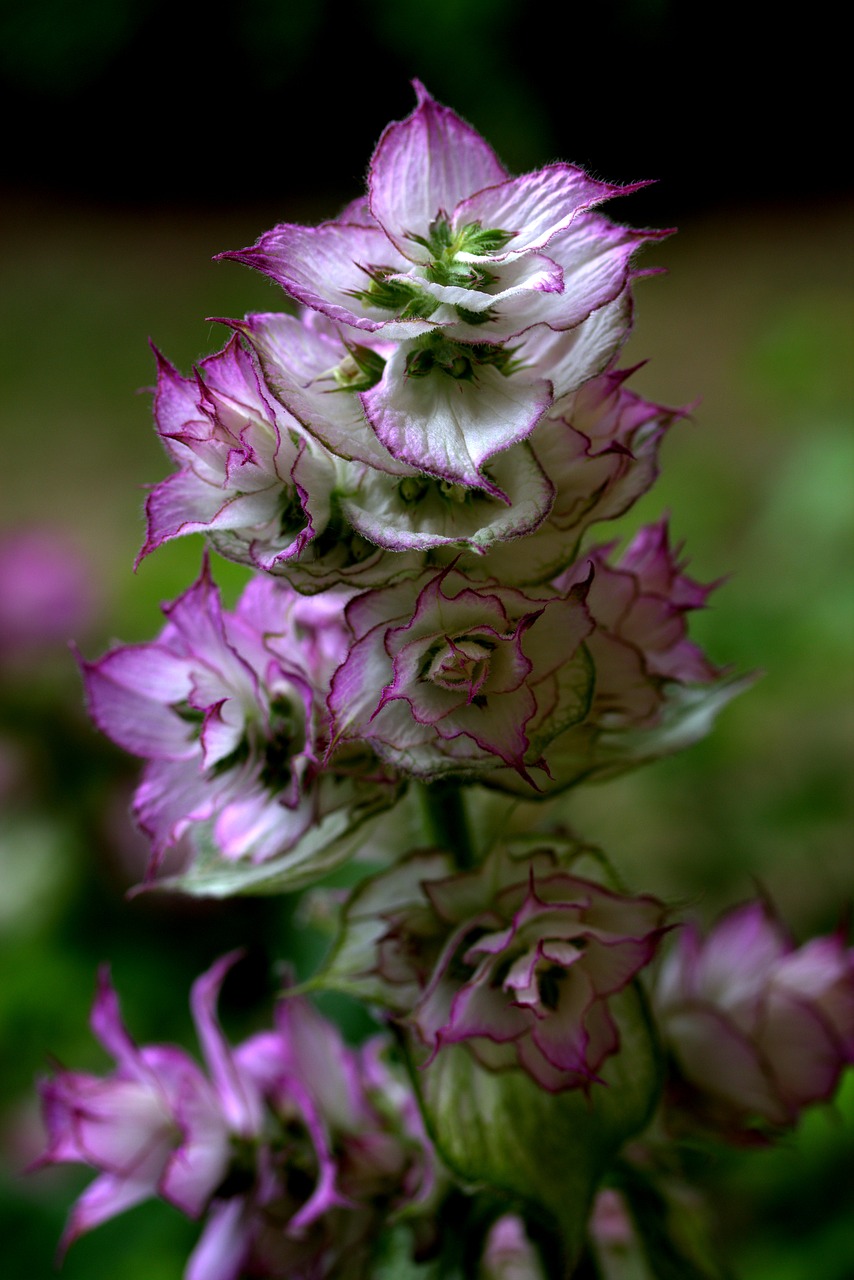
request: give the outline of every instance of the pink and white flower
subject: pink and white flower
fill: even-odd
[[[548,1092],[589,1088],[600,1080],[601,1067],[620,1047],[620,1019],[611,1006],[653,956],[666,927],[664,905],[649,895],[630,897],[601,882],[611,878],[603,859],[591,851],[545,836],[494,851],[474,871],[457,872],[450,855],[439,851],[415,854],[362,886],[347,907],[341,944],[323,980],[383,1004],[412,1028],[433,1057],[448,1045],[465,1044],[485,1068],[496,1070],[520,1066]]]
[[[303,600],[277,579],[258,579],[248,587],[233,613],[224,612],[206,564],[198,581],[174,603],[163,608],[168,622],[157,641],[114,649],[95,663],[82,663],[90,712],[97,725],[123,748],[149,761],[134,800],[134,816],[153,842],[153,874],[163,854],[186,831],[209,823],[215,846],[224,859],[262,862],[292,848],[323,814],[349,801],[351,787],[336,788],[332,771],[321,776],[320,760],[329,745],[323,699],[332,672],[347,649],[340,613],[344,596],[315,605]]]
[[[463,562],[468,571],[519,585],[539,583],[553,579],[576,559],[581,535],[594,523],[622,516],[653,484],[658,474],[658,448],[667,429],[684,414],[680,411],[665,408],[645,400],[624,385],[633,370],[609,370],[557,401],[536,427],[529,443],[555,494],[549,513],[528,539],[493,545],[479,563],[469,557]]]
[[[117,998],[106,971],[101,972],[90,1024],[97,1039],[116,1060],[116,1070],[106,1078],[62,1070],[39,1085],[49,1146],[36,1167],[63,1162],[83,1162],[99,1170],[99,1176],[75,1204],[63,1238],[63,1247],[102,1222],[154,1195],[160,1196],[192,1217],[200,1217],[230,1165],[232,1135],[246,1127],[247,1112],[234,1105],[238,1096],[224,1095],[187,1054],[174,1046],[137,1047],[122,1022]],[[196,1000],[197,1028],[203,1046],[210,1048],[214,1031],[203,1002]],[[214,981],[221,982],[222,970],[216,969]]]
[[[99,1170],[99,1176],[77,1202],[65,1233],[64,1244],[142,1200],[158,1195],[192,1218],[204,1218],[204,1229],[185,1270],[185,1280],[235,1280],[243,1274],[294,1280],[315,1280],[319,1275],[364,1277],[376,1237],[395,1208],[425,1204],[433,1189],[433,1161],[411,1092],[384,1062],[378,1040],[351,1051],[336,1030],[299,998],[287,998],[278,1005],[275,1029],[255,1035],[237,1047],[229,1046],[215,1013],[221,985],[238,953],[223,957],[193,985],[191,1004],[207,1072],[181,1050],[170,1046],[136,1046],[123,1026],[113,988],[103,973],[91,1020],[97,1038],[117,1060],[117,1070],[107,1079],[63,1071],[40,1086],[49,1144],[37,1167],[60,1162],[84,1162]]]
[[[839,933],[797,947],[764,902],[746,903],[723,916],[704,937],[693,923],[680,931],[659,975],[654,1001],[663,1039],[674,1067],[669,1099],[671,1120],[677,1124],[694,1121],[734,1141],[760,1136],[761,1127],[777,1129],[793,1125],[805,1106],[831,1097],[846,1066],[854,1062],[854,954]]]
[[[256,360],[234,337],[222,351],[200,363],[195,379],[185,379],[159,355],[155,415],[159,437],[180,470],[155,487],[147,500],[148,533],[140,558],[176,536],[197,532],[209,534],[220,552],[230,558],[273,573],[303,553],[307,545],[323,533],[331,517],[331,495],[338,479],[335,462],[266,389]]]
[[[571,165],[557,164],[519,178],[510,178],[489,146],[468,124],[437,102],[416,81],[417,107],[406,120],[388,125],[371,159],[367,198],[353,202],[338,219],[311,228],[284,223],[261,237],[254,247],[226,254],[271,276],[296,300],[354,332],[391,345],[378,378],[358,393],[368,427],[396,460],[447,482],[489,490],[492,482],[482,468],[495,455],[528,436],[555,397],[572,390],[608,364],[627,332],[626,309],[633,253],[656,234],[617,226],[591,209],[604,201],[642,186],[617,187],[595,180]],[[536,329],[563,332],[583,327],[598,312],[612,307],[608,350],[580,372],[568,386],[558,361],[556,377],[508,344]]]
[[[347,606],[347,619],[356,638],[348,656],[334,676],[329,699],[333,743],[354,738],[369,743],[381,758],[415,777],[433,778],[449,774],[479,776],[506,765],[530,784],[529,768],[540,761],[543,743],[587,712],[591,673],[582,643],[593,628],[584,604],[584,587],[535,599],[513,589],[472,584],[453,567],[412,581],[358,596]]]
[[[497,540],[516,537],[536,527],[551,506],[552,488],[529,449],[522,444],[497,455],[489,467],[489,488],[464,488],[394,458],[367,425],[355,388],[376,378],[393,346],[374,342],[371,346],[351,343],[338,325],[313,312],[298,318],[287,315],[251,315],[235,325],[256,350],[266,379],[275,394],[316,440],[338,460],[338,475],[332,497],[332,520],[328,535],[337,534],[338,547],[326,549],[324,536],[295,563],[288,564],[289,577],[303,590],[308,575],[319,572],[318,551],[331,570],[335,551],[350,540],[362,545],[352,550],[359,562],[347,571],[347,580],[362,585],[381,585],[423,566],[423,557],[404,553],[423,552],[442,546],[482,550]],[[399,555],[377,557],[377,547],[393,551]]]
[[[615,564],[611,559],[614,543],[595,546],[552,583],[564,593],[585,585],[586,601],[594,626],[584,643],[596,676],[593,694],[586,716],[552,739],[545,756],[549,776],[536,781],[548,793],[589,780],[607,778],[685,746],[704,735],[715,713],[750,682],[751,677],[733,678],[714,666],[687,634],[687,614],[703,606],[714,585],[704,587],[685,574],[678,552],[670,548],[666,520],[641,529]],[[518,780],[507,770],[486,780],[489,784],[520,792]]]

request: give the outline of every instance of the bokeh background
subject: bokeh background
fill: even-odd
[[[854,512],[852,190],[833,140],[842,111],[841,46],[819,5],[787,22],[779,10],[723,3],[705,11],[677,0],[621,0],[524,6],[516,0],[248,0],[217,19],[211,6],[162,0],[37,0],[0,9],[0,103],[3,109],[0,538],[0,1035],[3,1043],[0,1142],[4,1276],[48,1278],[66,1210],[89,1176],[77,1168],[20,1176],[42,1142],[31,1082],[53,1057],[80,1070],[106,1066],[85,1025],[98,963],[109,961],[137,1038],[193,1044],[185,1000],[191,980],[223,950],[248,943],[250,951],[223,991],[224,1022],[237,1037],[266,1016],[279,958],[309,968],[323,943],[287,899],[208,904],[126,892],[139,879],[146,854],[126,815],[136,769],[87,725],[69,637],[90,657],[112,642],[150,639],[160,627],[158,604],[185,589],[199,571],[200,540],[173,542],[131,573],[142,535],[143,488],[168,473],[150,422],[151,338],[183,371],[224,342],[225,331],[204,317],[282,308],[281,294],[265,280],[211,255],[248,244],[276,222],[328,218],[360,191],[370,151],[386,121],[412,109],[412,75],[482,130],[514,172],[567,158],[612,181],[660,180],[611,211],[633,225],[680,226],[679,235],[647,251],[646,264],[670,270],[637,286],[637,325],[625,358],[648,361],[634,385],[661,403],[698,405],[664,445],[662,480],[625,522],[626,530],[667,510],[700,579],[726,579],[693,630],[717,662],[764,673],[700,746],[630,777],[574,795],[564,811],[588,838],[601,842],[636,887],[689,903],[704,918],[764,886],[800,938],[836,927],[852,902],[852,673]],[[741,1280],[849,1280],[854,1271],[854,1090],[849,1079],[835,1106],[816,1109],[777,1150],[705,1157],[698,1171],[711,1189],[723,1252]],[[163,1204],[141,1207],[74,1245],[64,1265],[64,1280],[114,1280],[158,1280],[178,1278],[197,1230]],[[232,600],[244,575],[220,561],[215,574]],[[339,1004],[336,1011],[357,1036],[359,1015]]]

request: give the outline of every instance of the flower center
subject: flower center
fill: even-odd
[[[455,229],[441,209],[431,223],[426,237],[410,232],[406,238],[428,250],[432,258],[423,268],[424,276],[430,283],[485,292],[499,279],[481,263],[465,260],[459,256],[480,257],[499,252],[516,234],[496,228],[483,228],[477,220]],[[393,313],[400,319],[429,319],[441,303],[418,285],[417,280],[403,275],[398,269],[384,264],[357,264],[369,281],[365,288],[346,290],[349,295],[366,305]],[[491,309],[475,311],[456,304],[455,309],[460,318],[470,324],[482,324],[492,319]]]
[[[433,656],[426,673],[426,678],[442,688],[452,691],[467,690],[469,702],[477,696],[489,673],[491,646],[473,638],[465,637],[456,640],[445,636],[447,647],[443,647]]]

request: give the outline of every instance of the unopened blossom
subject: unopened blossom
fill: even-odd
[[[266,388],[256,360],[235,336],[221,352],[200,362],[195,379],[184,379],[159,353],[155,415],[158,432],[168,454],[181,469],[154,488],[147,501],[148,533],[142,556],[175,536],[197,532],[209,533],[224,556],[273,572],[302,554],[309,543],[323,534],[331,517],[331,495],[337,479],[335,461],[309,436]]]
[[[329,701],[333,743],[354,739],[368,742],[381,758],[404,771],[426,779],[448,774],[479,775],[506,766],[530,784],[529,767],[540,761],[542,742],[585,715],[590,687],[590,667],[582,645],[592,626],[585,607],[583,586],[536,599],[511,588],[476,585],[452,568],[355,597],[347,607],[347,619],[356,637],[347,659],[334,675]]]
[[[352,202],[338,219],[311,228],[284,223],[261,237],[254,247],[226,254],[271,276],[296,300],[359,335],[388,344],[370,384],[357,391],[368,427],[396,460],[447,482],[489,490],[493,484],[484,468],[489,459],[528,436],[554,399],[606,367],[627,333],[626,305],[633,253],[654,234],[618,226],[591,209],[607,199],[638,189],[604,184],[569,164],[556,164],[519,178],[510,177],[486,142],[453,112],[439,104],[416,81],[417,107],[408,118],[388,125],[374,153],[369,172],[367,198]],[[610,316],[608,345],[568,383],[516,348],[532,330],[568,332],[586,325],[600,310]]]
[[[668,1101],[670,1119],[677,1125],[694,1122],[731,1140],[749,1139],[765,1128],[777,1129],[795,1124],[804,1106],[832,1097],[844,1068],[854,1060],[854,954],[839,933],[797,947],[765,903],[754,900],[727,913],[704,936],[693,923],[680,930],[662,968],[653,999],[661,1033],[674,1068]]]
[[[450,856],[439,852],[417,854],[367,884],[348,908],[343,947],[354,991],[365,983],[365,993],[400,1015],[434,1056],[450,1045],[465,1044],[483,1066],[496,1070],[519,1066],[548,1092],[591,1088],[600,1078],[601,1068],[620,1047],[619,1021],[609,1006],[652,958],[666,928],[664,905],[649,895],[627,896],[601,884],[603,868],[592,856],[584,860],[584,875],[574,866],[578,853],[546,839],[515,850],[498,849],[473,872],[455,872]]]
[[[299,600],[283,582],[262,579],[250,584],[234,612],[224,612],[206,564],[197,583],[164,610],[168,622],[157,641],[113,649],[97,662],[82,663],[90,713],[99,727],[125,749],[149,761],[133,802],[136,819],[152,841],[155,871],[162,852],[197,824],[210,824],[215,845],[225,858],[263,861],[291,848],[325,812],[350,799],[349,785],[343,792],[334,786],[331,774],[321,777],[319,761],[328,744],[322,700],[332,671],[345,652],[339,612]],[[328,639],[304,642],[309,619]]]

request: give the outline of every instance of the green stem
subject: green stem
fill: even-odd
[[[419,803],[426,836],[430,842],[453,853],[458,867],[463,870],[475,865],[475,855],[467,817],[463,790],[460,784],[448,781],[439,781],[432,783],[417,783]]]

